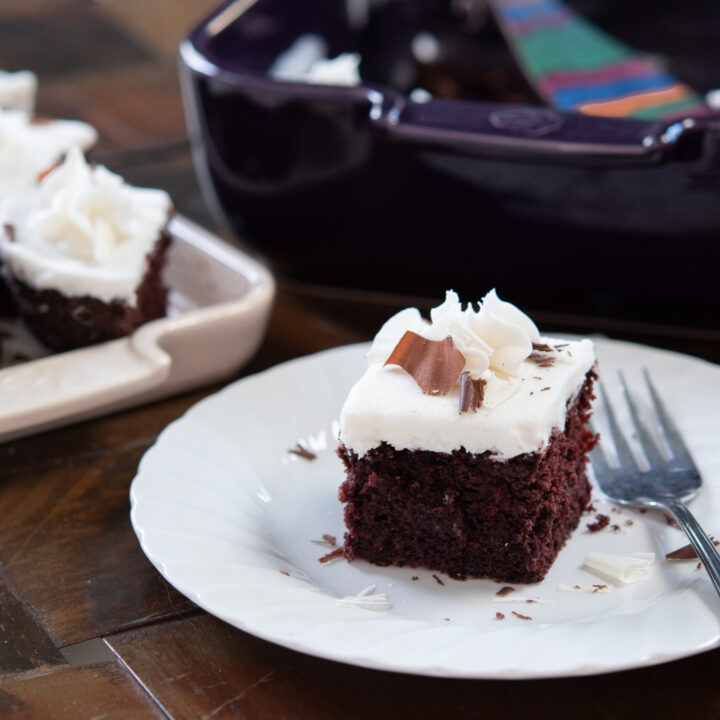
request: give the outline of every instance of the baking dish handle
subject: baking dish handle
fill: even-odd
[[[373,119],[397,141],[414,142],[450,149],[454,147],[465,155],[469,152],[505,157],[536,155],[562,163],[622,164],[639,163],[655,164],[664,158],[684,132],[694,126],[695,121],[687,120],[671,123],[589,116],[573,113],[561,113],[549,108],[476,102],[472,101],[434,99],[421,103],[385,95],[381,112],[376,109]]]
[[[131,336],[4,369],[0,378],[0,400],[3,410],[0,420],[0,437],[3,441],[22,434],[27,426],[32,426],[35,432],[54,425],[62,418],[81,418],[90,414],[100,406],[110,408],[132,396],[147,392],[163,383],[170,372],[171,358],[155,343],[153,324],[141,328]]]

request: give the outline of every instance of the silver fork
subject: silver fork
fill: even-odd
[[[673,456],[668,459],[664,457],[640,417],[623,375],[619,372],[621,387],[639,440],[650,467],[646,470],[638,465],[619,426],[602,384],[599,382],[599,393],[604,405],[612,439],[616,449],[619,467],[610,464],[600,444],[591,454],[591,461],[600,489],[613,501],[626,505],[666,509],[686,533],[720,595],[720,556],[715,546],[685,504],[698,494],[703,481],[676,426],[651,382],[648,372],[644,368],[643,373],[658,421]]]

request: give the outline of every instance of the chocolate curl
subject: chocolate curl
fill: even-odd
[[[669,560],[677,560],[696,559],[698,556],[692,545],[688,544],[670,553],[666,554],[665,558]],[[720,541],[715,540],[711,538],[715,546],[720,545]]]
[[[470,411],[475,412],[481,407],[484,396],[487,380],[483,379],[472,379],[469,372],[466,371],[461,374],[460,381],[459,414]]]
[[[406,331],[384,365],[398,365],[412,376],[424,394],[446,396],[456,383],[465,365],[465,357],[455,346],[450,335],[441,341],[429,340],[411,331]]]

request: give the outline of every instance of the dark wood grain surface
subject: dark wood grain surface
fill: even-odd
[[[211,387],[169,400],[0,446],[0,718],[41,719],[69,718],[426,718],[533,717],[635,718],[639,716],[710,718],[720,717],[720,650],[660,666],[598,677],[526,682],[491,682],[428,679],[362,669],[305,656],[252,637],[200,611],[167,584],[145,558],[130,525],[128,493],[139,459],[164,427],[202,397],[218,388]],[[0,68],[33,68],[41,76],[40,113],[86,119],[97,126],[103,139],[95,156],[135,182],[168,188],[180,210],[209,226],[211,222],[196,186],[187,147],[175,67],[175,48],[183,30],[212,6],[213,0],[120,0],[90,1],[8,0],[0,5]],[[266,341],[242,374],[252,373],[293,357],[370,337],[382,321],[408,299],[326,288],[311,288],[281,282]],[[666,347],[720,361],[720,336],[714,333],[632,325],[614,321],[540,315],[542,328],[570,331],[593,331]]]

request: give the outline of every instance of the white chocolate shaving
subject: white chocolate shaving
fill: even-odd
[[[622,583],[627,584],[638,582],[647,578],[655,558],[654,553],[639,553],[617,554],[590,552],[585,559],[585,566],[589,569]]]
[[[385,593],[375,593],[376,585],[370,585],[361,591],[356,595],[347,596],[335,600],[335,605],[342,606],[357,607],[370,610],[379,611],[386,611],[391,609],[391,605]]]

